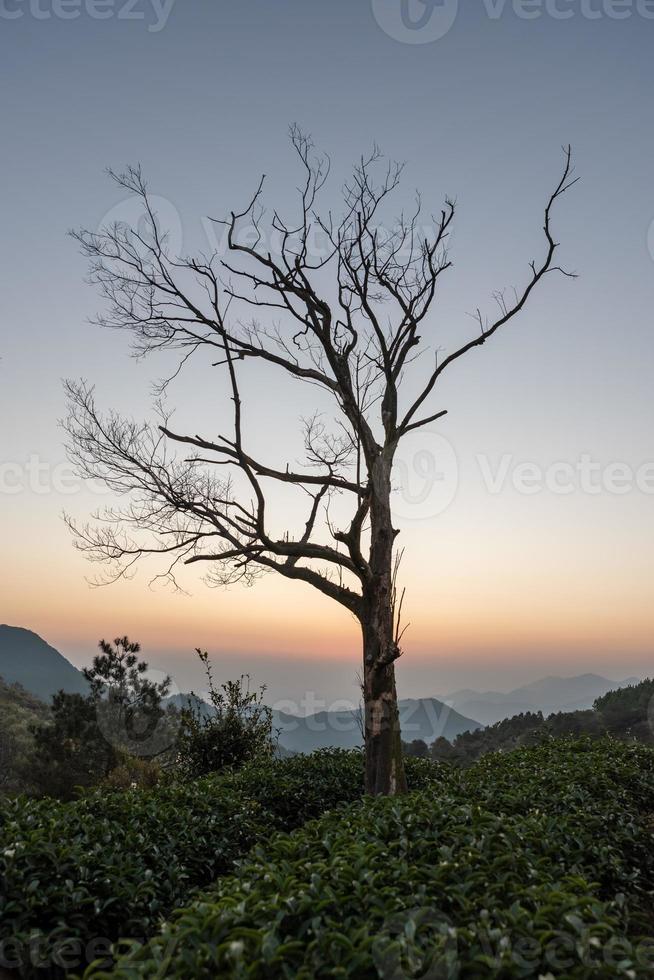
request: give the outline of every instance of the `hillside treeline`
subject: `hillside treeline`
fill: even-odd
[[[546,717],[540,712],[525,712],[478,730],[462,733],[451,742],[442,736],[429,746],[422,739],[404,745],[407,754],[467,765],[491,751],[506,751],[524,745],[534,745],[547,738],[567,736],[592,736],[611,735],[617,738],[654,745],[654,680],[648,679],[638,684],[612,691],[597,699],[591,709],[556,713]]]

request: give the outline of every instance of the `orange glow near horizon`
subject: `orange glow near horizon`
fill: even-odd
[[[523,668],[533,655],[573,672],[609,664],[619,673],[622,661],[648,665],[654,621],[650,581],[650,552],[638,521],[622,522],[609,501],[606,514],[592,513],[593,502],[581,502],[589,511],[564,511],[558,502],[471,500],[463,496],[441,522],[407,525],[401,533],[406,552],[401,581],[408,588],[402,616],[410,625],[403,642],[406,665],[458,661],[461,665],[490,664],[497,660]],[[152,565],[140,569],[136,579],[92,590],[84,578],[97,570],[75,552],[53,506],[58,502],[48,500],[42,516],[29,522],[18,500],[5,542],[5,560],[0,571],[1,621],[32,629],[79,663],[88,661],[100,637],[126,633],[141,643],[148,657],[165,659],[200,646],[215,654],[312,662],[359,664],[361,632],[352,615],[306,585],[267,575],[251,588],[208,589],[195,574],[183,573],[189,596],[147,586],[149,577],[160,569]],[[596,525],[604,520],[603,538],[598,542]],[[33,555],[38,555],[39,571],[34,573]]]
[[[71,578],[61,587],[40,594],[37,609],[29,592],[14,581],[14,589],[5,587],[2,619],[13,625],[26,625],[60,647],[90,645],[89,655],[99,636],[126,632],[160,654],[203,646],[212,651],[251,653],[303,660],[319,657],[332,661],[357,659],[360,649],[360,629],[353,617],[307,587],[267,578],[250,589],[210,590],[198,583],[191,597],[149,590],[144,579],[95,589]],[[468,577],[468,590],[455,580],[435,596],[423,591],[418,582],[409,583],[404,616],[410,624],[403,645],[408,658],[424,661],[456,655],[486,662],[500,655],[506,661],[521,662],[529,650],[549,650],[555,658],[566,654],[577,662],[609,657],[627,650],[644,656],[651,647],[651,616],[642,594],[624,589],[620,594],[588,590],[588,584],[570,592],[530,580],[518,591],[518,582],[498,579],[492,589],[479,578]]]

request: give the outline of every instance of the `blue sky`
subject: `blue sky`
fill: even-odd
[[[186,649],[207,644],[226,662],[253,666],[279,687],[311,685],[337,695],[356,673],[356,636],[323,601],[283,583],[227,595],[194,582],[192,600],[152,594],[146,576],[113,590],[87,591],[84,562],[73,551],[59,515],[64,507],[82,516],[95,502],[87,490],[62,490],[63,447],[57,420],[64,412],[61,378],[84,376],[95,382],[103,404],[146,415],[150,383],[162,366],[129,360],[126,338],[87,325],[100,300],[84,282],[86,265],[65,233],[69,227],[98,227],[110,214],[130,218],[134,205],[107,180],[103,170],[139,161],[183,252],[207,247],[207,214],[222,214],[247,199],[262,172],[268,173],[267,200],[290,208],[296,177],[286,135],[290,123],[298,121],[333,158],[332,203],[352,162],[376,140],[388,155],[407,162],[400,204],[412,201],[415,186],[434,210],[449,193],[460,206],[451,250],[455,265],[431,328],[442,345],[475,329],[466,314],[478,306],[491,311],[493,290],[521,284],[541,249],[542,206],[561,170],[561,145],[572,142],[580,183],[560,205],[554,222],[564,264],[580,274],[576,281],[550,277],[523,318],[447,378],[438,400],[451,414],[433,438],[445,438],[457,463],[456,493],[443,513],[402,511],[411,626],[401,673],[404,694],[480,682],[526,680],[552,665],[566,674],[591,667],[615,676],[645,672],[651,660],[653,494],[637,486],[636,473],[652,459],[652,302],[654,291],[652,52],[654,4],[619,0],[446,3],[431,10],[419,0],[393,0],[271,0],[160,2],[123,0],[0,0],[2,261],[0,382],[3,542],[2,619],[37,629],[79,662],[87,658],[100,632],[131,631],[185,682],[194,677]],[[577,465],[586,454],[604,470],[619,461],[634,475],[628,492],[611,490],[522,493],[515,466]],[[255,379],[249,414],[255,443],[294,452],[296,393],[271,390]],[[181,411],[194,418],[218,410],[201,399],[192,374],[174,392]],[[502,491],[490,494],[484,475],[511,457]],[[279,680],[274,674],[288,650],[304,667]],[[50,467],[38,489],[25,470],[33,457]]]

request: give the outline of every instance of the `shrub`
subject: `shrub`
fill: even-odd
[[[181,723],[178,740],[178,764],[185,775],[194,778],[240,765],[257,758],[270,757],[274,751],[272,711],[264,702],[265,686],[258,691],[250,690],[248,674],[215,688],[208,654],[197,649],[197,653],[205,668],[210,698],[210,708],[193,695],[181,712]]]
[[[333,808],[335,804],[352,803],[360,800],[363,793],[363,756],[359,750],[323,749],[308,755],[298,755],[272,765],[268,762],[251,764],[232,776],[223,777],[223,785],[237,785],[240,791],[260,804],[270,816],[272,828],[286,831],[302,825],[310,818],[316,817]],[[408,783],[411,790],[419,790],[436,783],[442,784],[449,778],[447,770],[426,760],[411,758],[405,761]]]
[[[604,896],[624,892],[629,895],[632,910],[643,917],[651,930],[651,896],[654,889],[654,850],[652,846],[651,816],[654,811],[654,750],[639,743],[626,742],[606,737],[601,738],[549,739],[539,745],[511,753],[487,755],[461,775],[460,791],[464,798],[473,799],[486,808],[514,815],[545,812],[555,819],[571,816],[581,829],[575,838],[580,845],[568,855],[577,859],[571,867],[599,883]]]
[[[3,806],[0,827],[0,874],[3,879],[0,912],[3,940],[13,940],[25,955],[35,932],[41,939],[39,957],[56,965],[80,955],[76,941],[112,940],[119,935],[148,936],[159,918],[173,909],[197,885],[204,884],[231,868],[235,859],[247,850],[263,831],[261,807],[231,790],[206,782],[146,791],[98,791],[76,802],[58,803],[51,800],[18,800]],[[37,963],[25,964],[25,973]]]
[[[353,977],[564,977],[569,978],[652,977],[654,947],[639,943],[633,913],[631,885],[642,895],[654,887],[651,862],[642,869],[637,863],[652,840],[650,817],[654,800],[654,754],[652,750],[606,741],[563,741],[484,760],[469,771],[444,778],[437,793],[433,787],[400,799],[365,800],[312,822],[290,835],[280,835],[260,847],[230,876],[176,917],[144,947],[132,946],[110,976],[132,980],[140,976],[288,978]],[[607,818],[601,831],[595,816],[603,809]],[[88,971],[97,980],[107,975],[99,967]],[[589,822],[586,809],[594,801]]]
[[[138,788],[152,789],[162,780],[162,772],[161,768],[156,760],[147,759],[131,756],[126,756],[119,760],[118,764],[108,775],[104,781],[105,786],[112,789],[126,790]]]
[[[359,752],[325,751],[312,756],[259,763],[227,775],[122,792],[97,789],[79,800],[64,802],[20,798],[1,802],[0,812],[0,966],[21,962],[23,975],[57,973],[56,967],[105,955],[111,941],[127,936],[143,939],[152,934],[162,917],[190,898],[193,890],[228,872],[253,844],[268,837],[273,831],[291,829],[337,805],[357,799],[363,793],[363,759]],[[434,767],[408,767],[415,786],[423,786]]]

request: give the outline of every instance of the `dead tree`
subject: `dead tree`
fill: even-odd
[[[488,321],[478,311],[476,335],[446,356],[426,356],[429,321],[439,279],[451,265],[447,245],[456,207],[449,199],[424,234],[419,200],[410,216],[400,218],[383,234],[381,210],[400,181],[402,166],[384,163],[378,149],[360,161],[344,188],[343,217],[320,214],[317,201],[330,169],[326,157],[315,156],[311,141],[294,127],[290,137],[303,172],[297,220],[289,224],[277,211],[264,223],[262,180],[246,207],[224,219],[225,253],[183,258],[169,254],[139,168],[112,175],[121,187],[141,198],[148,232],[120,225],[74,234],[91,262],[91,275],[108,304],[98,323],[130,331],[138,355],[166,349],[177,350],[179,371],[192,356],[205,355],[224,375],[233,404],[233,431],[178,432],[165,413],[153,424],[140,424],[97,410],[92,388],[83,383],[69,383],[69,450],[83,476],[99,479],[130,501],[124,508],[102,511],[90,525],[72,525],[78,547],[112,566],[110,577],[125,575],[146,555],[168,556],[162,575],[173,580],[178,563],[208,565],[210,581],[228,584],[270,571],[308,584],[345,607],[359,621],[362,633],[367,793],[393,794],[405,791],[394,666],[401,653],[401,608],[391,502],[393,461],[401,438],[441,418],[446,412],[428,404],[442,375],[465,354],[484,343],[522,310],[538,283],[553,270],[557,245],[550,226],[553,204],[574,183],[568,148],[562,176],[545,207],[543,259],[530,265],[528,280],[509,303],[500,294],[498,315]],[[294,467],[254,457],[247,446],[240,376],[253,361],[262,362],[284,379],[318,386],[334,403],[331,421],[314,415],[304,426],[306,461]],[[308,508],[297,531],[276,535],[270,527],[266,492],[274,483],[303,494]],[[404,369],[413,361],[413,374],[425,364],[421,384],[409,391]],[[350,501],[347,520],[335,522],[330,506],[337,497],[340,510]],[[328,246],[318,256],[311,242],[317,231]],[[276,251],[266,245],[266,230],[274,232],[280,244]],[[257,231],[244,242],[243,223]],[[247,308],[254,319],[246,320],[236,312]]]

